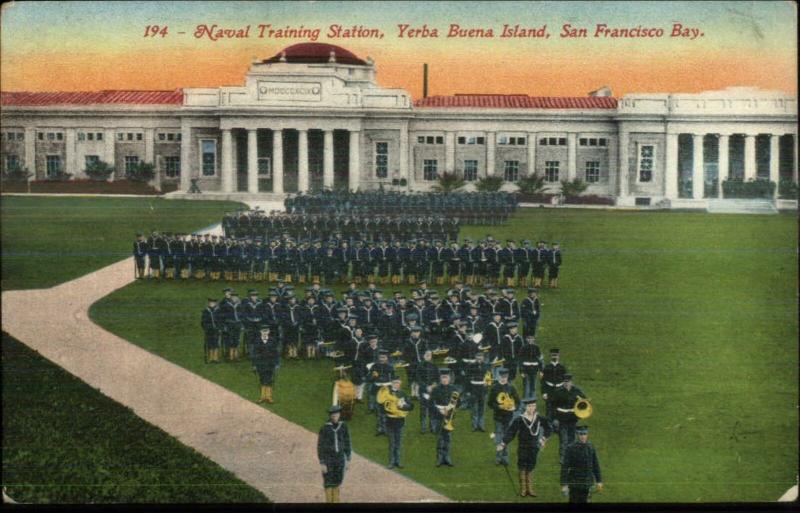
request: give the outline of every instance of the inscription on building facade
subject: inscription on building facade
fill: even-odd
[[[258,100],[263,101],[290,102],[299,101],[304,101],[317,102],[321,101],[321,83],[297,82],[258,81]]]

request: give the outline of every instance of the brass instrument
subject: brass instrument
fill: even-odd
[[[450,400],[447,407],[448,409],[444,416],[444,421],[443,428],[448,431],[453,431],[454,427],[453,422],[457,408],[455,407],[461,394],[457,391],[452,392]]]
[[[399,361],[394,364],[395,369],[396,368],[402,368],[409,367],[410,365],[410,363],[403,361]]]
[[[491,362],[491,367],[494,368],[502,366],[505,362],[505,359],[499,359],[497,358]]]
[[[393,394],[389,386],[383,386],[378,392],[376,398],[377,402],[382,406],[383,406],[387,416],[393,418],[405,418],[409,413],[409,411],[403,409],[406,405],[404,398],[399,398]]]
[[[341,365],[341,366],[334,367],[334,371],[338,371],[339,377],[333,384],[332,397],[332,405],[338,405],[342,407],[342,418],[349,421],[353,416],[355,401],[355,387],[346,371],[352,367],[350,366]]]
[[[453,364],[457,363],[457,359],[453,357],[447,356],[449,357],[444,358],[443,363],[447,365]]]
[[[512,396],[505,392],[499,392],[496,400],[498,404],[500,409],[506,411],[511,411],[513,412],[516,408],[516,402]]]
[[[484,382],[487,388],[492,386],[493,382],[492,372],[490,371],[486,371],[484,378]]]
[[[593,408],[588,398],[578,397],[573,408],[574,412],[574,415],[580,419],[584,419],[590,417],[593,412]]]

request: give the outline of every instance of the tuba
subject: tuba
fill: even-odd
[[[574,412],[574,415],[580,419],[584,419],[590,417],[593,412],[593,408],[591,404],[589,399],[580,397],[578,397],[573,408]]]
[[[399,398],[395,395],[391,393],[390,387],[384,386],[378,391],[376,401],[384,407],[387,416],[393,418],[404,418],[410,413],[407,411],[402,409],[401,406],[405,406],[405,400]]]
[[[498,405],[501,410],[513,412],[516,408],[516,403],[514,399],[511,395],[506,392],[500,392],[497,396],[497,401]]]
[[[448,406],[449,410],[447,412],[444,417],[444,421],[443,428],[447,431],[453,431],[454,429],[453,421],[455,416],[456,410],[456,405],[461,394],[457,391],[453,391]]]

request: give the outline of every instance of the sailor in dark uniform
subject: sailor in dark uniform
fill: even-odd
[[[525,335],[535,335],[540,316],[541,316],[541,302],[538,296],[538,289],[534,288],[528,288],[528,296],[522,302],[520,309],[520,314],[524,323],[524,331]]]
[[[550,424],[545,418],[538,415],[536,408],[536,399],[532,395],[521,399],[525,409],[521,416],[514,417],[497,446],[497,452],[502,451],[512,442],[514,438],[518,437],[517,463],[519,472],[520,496],[527,496],[536,497],[533,479],[533,472],[536,466],[539,450],[544,448],[547,440],[551,435],[552,430]]]
[[[135,279],[141,279],[145,278],[145,268],[146,258],[148,251],[147,243],[142,233],[136,233],[136,239],[133,245],[133,254],[135,261]]]
[[[566,449],[562,466],[560,480],[562,488],[562,493],[568,494],[570,503],[584,503],[588,502],[592,484],[594,484],[597,494],[603,491],[603,485],[599,462],[595,448],[588,440],[588,426],[576,426],[577,440]]]
[[[553,403],[555,392],[563,387],[563,378],[567,371],[566,367],[560,363],[560,351],[557,347],[550,350],[550,361],[542,368],[541,383],[542,398],[546,401],[547,412],[546,413],[548,419],[552,421],[556,419]]]
[[[339,491],[346,469],[351,459],[352,449],[349,431],[346,424],[340,420],[341,406],[336,405],[329,408],[329,421],[320,429],[318,437],[317,453],[322,473],[326,499],[327,503],[336,503],[340,502]]]
[[[554,242],[551,249],[549,250],[547,264],[548,268],[549,288],[558,288],[558,279],[560,266],[562,265],[562,256],[559,243],[558,242]]]
[[[217,300],[214,298],[208,298],[208,306],[203,310],[201,318],[201,326],[204,332],[204,351],[207,363],[215,363],[219,362],[219,349],[222,324],[217,305]]]

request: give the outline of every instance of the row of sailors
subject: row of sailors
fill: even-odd
[[[227,237],[262,237],[268,240],[270,237],[287,235],[296,239],[327,237],[331,234],[339,234],[345,239],[359,238],[366,241],[376,241],[382,238],[389,240],[409,240],[415,238],[457,240],[461,222],[459,218],[439,215],[421,216],[395,213],[383,215],[317,214],[295,214],[273,211],[268,214],[257,208],[253,210],[225,214],[222,220],[223,233]]]
[[[359,283],[365,280],[396,284],[406,283],[415,284],[419,281],[430,279],[442,286],[448,277],[451,284],[461,279],[469,285],[481,285],[487,282],[503,281],[507,286],[541,286],[547,269],[550,287],[557,288],[562,256],[560,246],[556,241],[549,247],[541,240],[535,247],[526,239],[519,247],[516,241],[509,239],[504,247],[490,236],[475,245],[471,239],[465,239],[462,245],[452,242],[448,248],[442,240],[434,240],[431,246],[424,240],[367,242],[355,240],[352,248],[347,240],[335,238],[325,242],[321,240],[303,240],[298,244],[291,238],[270,240],[225,238],[212,235],[159,234],[155,231],[149,239],[138,233],[133,249],[138,277],[186,278],[190,277],[232,280],[250,280],[275,282],[278,278],[305,284],[308,280],[329,283],[347,280],[351,277]]]

